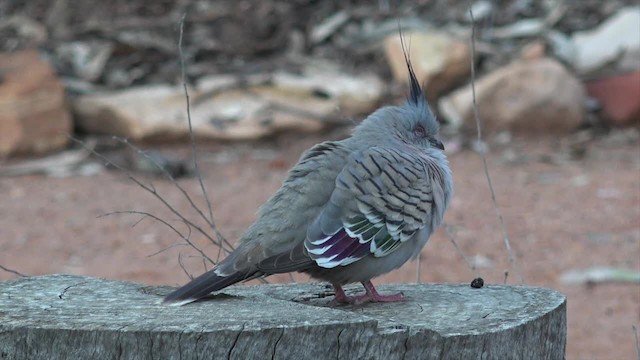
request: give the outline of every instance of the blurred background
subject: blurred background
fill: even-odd
[[[345,138],[356,124],[381,105],[402,103],[408,91],[399,25],[416,71],[442,127],[441,135],[453,170],[456,193],[443,225],[425,248],[419,260],[381,278],[377,282],[467,282],[479,275],[488,283],[507,283],[556,288],[568,296],[568,359],[633,359],[638,338],[631,326],[640,324],[640,8],[635,1],[489,0],[467,1],[298,1],[0,0],[0,281],[27,275],[66,273],[178,286],[212,265],[201,254],[215,261],[222,255],[217,244],[223,236],[232,244],[255,217],[256,210],[279,186],[303,151],[318,142]],[[193,164],[184,88],[189,89],[190,111],[199,167]],[[483,140],[478,141],[473,108],[471,63],[474,67],[476,101]],[[482,163],[484,153],[504,227],[499,220]],[[271,276],[270,282],[310,281],[304,275]],[[196,173],[200,170],[213,213],[213,222]],[[505,233],[514,251],[511,257],[505,245]],[[201,251],[185,245],[185,238]]]

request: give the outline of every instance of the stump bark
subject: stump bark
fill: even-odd
[[[408,299],[402,303],[376,303],[357,306],[329,306],[334,291],[322,284],[234,286],[206,300],[179,307],[160,304],[161,298],[172,290],[168,287],[156,287],[126,282],[67,275],[50,275],[24,278],[0,283],[0,359],[335,359],[564,359],[566,337],[566,297],[554,290],[521,286],[488,285],[477,290],[466,284],[403,284],[380,286],[380,293],[403,292]],[[351,294],[362,291],[360,286],[346,289]]]

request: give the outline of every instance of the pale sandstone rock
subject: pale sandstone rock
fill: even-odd
[[[258,77],[269,80],[249,80],[242,86],[237,85],[237,79],[230,76],[214,76],[204,79],[195,88],[190,89],[191,117],[194,132],[197,137],[216,139],[254,139],[285,130],[291,130],[307,132],[319,130],[336,121],[349,121],[349,116],[354,116],[371,111],[375,107],[383,92],[381,80],[373,76],[353,76],[329,67],[318,66],[307,69],[300,75],[280,73]],[[75,100],[74,107],[80,126],[89,132],[118,135],[132,139],[155,138],[181,138],[189,135],[183,87],[167,85],[139,87],[123,91],[82,96]]]
[[[0,54],[0,156],[6,156],[16,154],[37,154],[49,152],[63,148],[67,145],[68,137],[72,130],[72,121],[65,100],[65,93],[62,85],[50,65],[41,59],[36,50],[26,50],[9,54]]]
[[[640,50],[640,6],[632,6],[621,9],[614,15],[608,19],[595,29],[577,32],[573,34],[571,39],[576,49],[576,60],[574,66],[581,73],[588,73],[597,70],[602,67],[628,53],[638,54]],[[634,58],[637,64],[638,59],[637,54]]]
[[[533,134],[567,133],[579,126],[583,121],[583,107],[585,96],[585,91],[581,83],[557,61],[548,58],[538,60],[518,61],[492,72],[477,80],[475,86],[479,114],[484,132],[493,133],[505,130]],[[475,129],[471,86],[467,85],[441,100],[438,105],[441,114],[455,127],[466,129]]]

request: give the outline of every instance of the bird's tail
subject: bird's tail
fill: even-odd
[[[163,302],[177,305],[181,305],[195,301],[206,296],[212,292],[225,288],[236,283],[253,277],[252,274],[241,271],[233,273],[229,275],[218,275],[216,272],[216,267],[194,279],[185,285],[172,292],[164,298]]]

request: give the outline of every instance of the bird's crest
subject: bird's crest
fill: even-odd
[[[413,69],[410,57],[410,42],[408,47],[405,47],[404,39],[402,29],[399,25],[399,33],[401,45],[406,64],[408,69],[409,79],[410,92],[409,96],[408,101],[415,105],[417,105],[425,100],[424,94],[419,82]]]

